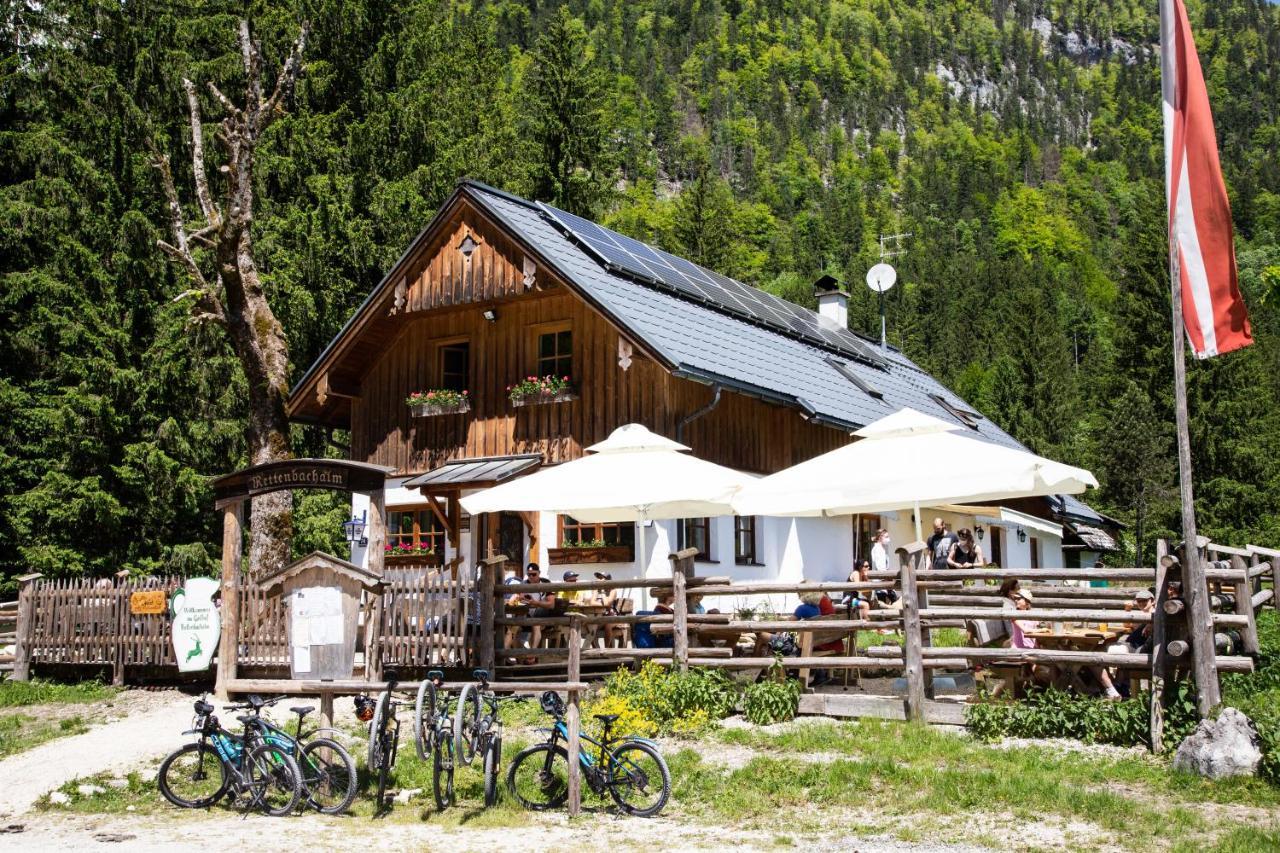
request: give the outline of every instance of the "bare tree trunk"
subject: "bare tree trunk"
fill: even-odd
[[[245,78],[243,107],[237,106],[211,83],[208,88],[225,113],[215,137],[226,155],[225,183],[215,203],[204,162],[203,127],[196,85],[184,79],[190,118],[194,183],[203,226],[188,231],[168,160],[153,145],[153,163],[160,172],[169,207],[173,244],[161,240],[159,246],[184,267],[194,286],[174,301],[191,299],[192,323],[212,322],[224,327],[247,379],[249,412],[246,430],[250,465],[290,458],[291,448],[285,404],[288,392],[288,344],[283,329],[268,303],[256,265],[252,238],[254,153],[261,134],[278,114],[299,73],[309,27],[304,23],[289,57],[281,69],[271,96],[264,101],[260,47],[251,38],[247,20],[240,23],[240,46]],[[251,522],[249,572],[256,574],[272,570],[287,562],[292,531],[292,504],[289,492],[277,492],[253,499]],[[211,276],[204,272],[211,256],[216,266]]]

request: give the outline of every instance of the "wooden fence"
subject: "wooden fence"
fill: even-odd
[[[123,684],[127,671],[160,678],[177,674],[170,637],[171,618],[167,608],[156,614],[133,613],[130,603],[135,592],[162,591],[166,602],[183,581],[179,578],[47,579],[35,574],[20,578],[19,600],[0,607],[0,620],[12,613],[14,654],[10,664],[16,679],[28,678],[32,667],[70,666],[111,670],[114,683]],[[362,609],[362,622],[377,618],[376,653],[386,662],[407,669],[466,664],[468,611],[473,586],[466,577],[426,566],[388,568],[382,593],[366,594]],[[238,587],[239,628],[237,661],[239,672],[269,675],[287,674],[290,665],[284,597],[265,593],[257,584],[243,578]]]

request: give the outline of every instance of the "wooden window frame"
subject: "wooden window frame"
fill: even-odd
[[[713,548],[712,533],[712,528],[709,517],[681,518],[678,523],[678,550],[688,547],[698,547],[689,543],[691,542],[690,529],[700,529],[704,532],[705,542],[705,549],[699,549],[694,558],[696,562],[717,563],[711,556]]]
[[[1030,556],[1030,568],[1038,570],[1041,566],[1040,541],[1038,537],[1029,536]]]
[[[615,544],[605,547],[625,547],[631,549],[633,561],[635,552],[636,522],[613,522],[593,523],[579,522],[575,519],[573,524],[566,524],[566,515],[561,514],[556,516],[557,525],[556,540],[556,547],[577,547],[566,545],[566,527],[576,532],[578,542],[585,540],[605,540],[606,527],[620,531],[628,527],[632,528],[632,537],[630,543],[619,541],[615,538]],[[590,531],[589,535],[584,535],[585,531]]]
[[[446,349],[464,344],[467,346],[467,357],[466,374],[464,378],[464,387],[456,390],[471,390],[473,360],[471,356],[471,339],[466,336],[458,336],[450,338],[442,339],[434,342],[435,353],[434,366],[435,388],[445,388],[444,354]]]
[[[538,377],[548,375],[569,376],[571,381],[577,380],[574,371],[577,362],[572,322],[566,320],[534,324],[529,327],[529,357],[527,361],[531,366],[529,374]],[[570,370],[564,372],[557,370],[550,373],[543,370],[540,343],[543,336],[557,334],[568,331],[570,338],[568,358]],[[558,354],[553,357],[557,362],[567,356]]]
[[[759,560],[759,516],[734,516],[735,565],[758,566],[764,565]],[[748,543],[750,548],[744,548],[744,543]]]
[[[407,537],[410,543],[416,547],[424,540],[428,541],[435,554],[443,556],[448,539],[446,530],[439,522],[429,505],[411,505],[387,508],[387,521],[386,544],[394,546],[401,543]],[[412,530],[406,533],[391,524],[397,514],[413,514]]]

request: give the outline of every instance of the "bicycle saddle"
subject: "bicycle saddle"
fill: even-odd
[[[236,719],[243,725],[248,725],[256,719],[253,715],[249,715],[239,715]]]
[[[612,725],[620,716],[616,714],[596,714],[598,715],[593,715],[595,719],[599,720],[606,726]]]
[[[476,680],[488,682],[490,676],[488,670],[484,669],[474,669],[472,675]]]
[[[436,681],[444,681],[444,675],[441,670],[431,670],[426,673],[427,680]]]
[[[313,706],[296,706],[289,709],[292,713],[299,715],[300,717],[304,717],[315,710]]]

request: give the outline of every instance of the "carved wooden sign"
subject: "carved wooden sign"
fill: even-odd
[[[298,489],[318,489],[367,492],[384,488],[386,475],[394,469],[388,467],[340,460],[314,459],[299,459],[267,463],[249,468],[214,480],[215,495],[219,505],[274,491]]]
[[[157,615],[165,612],[168,603],[165,591],[160,589],[137,591],[131,594],[129,603],[131,615]]]

